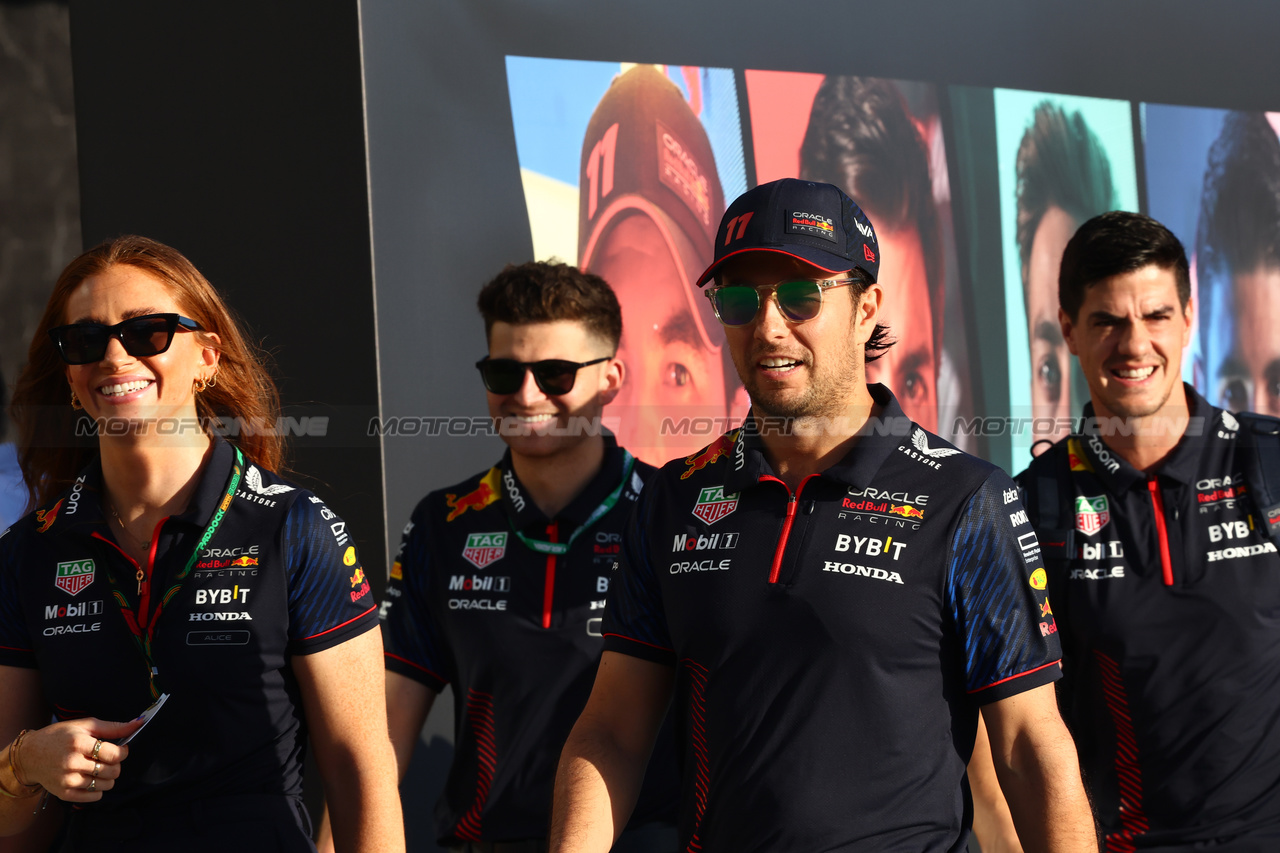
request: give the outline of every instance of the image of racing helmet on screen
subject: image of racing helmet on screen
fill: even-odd
[[[606,279],[614,289],[622,308],[624,328],[618,354],[628,377],[613,405],[618,441],[645,461],[656,465],[697,451],[724,428],[727,406],[738,384],[732,368],[726,371],[722,330],[692,281],[711,260],[716,229],[725,205],[714,156],[706,131],[677,86],[653,65],[636,65],[617,76],[597,106],[584,136],[579,179],[579,266]],[[679,428],[697,418],[710,418],[717,429],[711,432]]]
[[[1110,163],[1102,145],[1079,112],[1068,112],[1048,100],[1038,104],[1018,147],[1016,159],[1016,233],[1030,352],[1032,418],[1051,419],[1056,428],[1049,434],[1037,430],[1033,439],[1055,441],[1067,435],[1071,417],[1089,397],[1078,368],[1073,365],[1059,325],[1058,278],[1064,248],[1081,223],[1113,208],[1115,200]]]
[[[1204,182],[1196,240],[1195,267],[1201,312],[1199,330],[1204,367],[1204,388],[1212,403],[1233,411],[1250,410],[1280,417],[1280,263],[1280,138],[1265,114],[1232,112],[1226,116],[1219,136],[1210,149]]]
[[[907,414],[929,431],[938,431],[938,381],[942,356],[945,275],[942,245],[932,187],[927,146],[898,89],[887,79],[827,76],[816,93],[800,155],[800,179],[835,184],[856,200],[876,223],[882,255],[879,280],[886,285],[880,322],[888,327],[897,344],[881,358],[866,365],[867,381],[886,384],[895,394]]]

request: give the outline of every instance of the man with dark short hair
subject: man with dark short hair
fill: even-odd
[[[538,853],[545,850],[555,767],[560,748],[590,691],[602,645],[600,626],[610,575],[624,524],[652,468],[632,458],[600,424],[603,408],[616,396],[625,378],[616,354],[623,324],[616,296],[603,279],[564,264],[539,262],[507,267],[479,293],[490,353],[476,365],[487,391],[489,411],[508,451],[498,464],[458,485],[432,492],[418,505],[404,531],[383,607],[389,724],[402,779],[426,716],[440,691],[452,684],[455,700],[455,752],[444,792],[435,810],[440,844],[465,853]],[[675,764],[670,735],[664,738],[631,826],[613,849],[619,853],[674,853]]]
[[[879,283],[880,249],[873,226],[854,201],[833,185],[786,179],[750,189],[729,207],[719,227],[714,263],[701,275],[753,407],[744,424],[693,456],[671,462],[649,481],[628,526],[605,610],[605,652],[590,698],[565,747],[557,776],[551,843],[553,853],[605,852],[631,813],[651,743],[670,702],[682,737],[681,847],[714,853],[845,851],[964,851],[972,807],[964,776],[981,705],[996,742],[1001,776],[1020,829],[1047,851],[1097,850],[1073,746],[1054,705],[1059,651],[1035,542],[1012,481],[998,469],[951,447],[907,418],[887,388],[865,384],[864,364],[888,346],[878,316],[895,283]]]
[[[1182,354],[1194,330],[1188,264],[1182,245],[1163,225],[1139,213],[1109,212],[1085,222],[1066,245],[1059,280],[1060,323],[1064,339],[1079,363],[1090,390],[1082,432],[1059,441],[1018,477],[1043,553],[1063,651],[1062,709],[1075,737],[1108,851],[1214,851],[1240,853],[1280,850],[1280,557],[1255,500],[1257,483],[1249,479],[1256,440],[1246,420],[1214,407],[1181,380]]]
[[[885,275],[894,283],[897,298],[886,301],[880,320],[891,329],[896,344],[868,366],[868,382],[880,382],[893,389],[908,416],[930,431],[937,431],[945,312],[945,275],[943,245],[934,198],[928,148],[899,91],[890,81],[876,78],[826,76],[815,97],[800,154],[800,178],[834,184],[853,196],[878,224],[877,237],[884,254]]]
[[[1205,385],[1210,401],[1231,411],[1251,410],[1280,417],[1280,216],[1280,138],[1265,113],[1227,113],[1220,135],[1211,148],[1206,168],[1196,240],[1196,266],[1201,312],[1199,332],[1205,370]]]
[[[1015,164],[1017,203],[1016,236],[1027,325],[1031,377],[1030,398],[1033,418],[1053,420],[1055,427],[1048,433],[1037,432],[1034,439],[1055,441],[1065,436],[1072,409],[1073,372],[1057,319],[1058,266],[1066,243],[1082,222],[1112,208],[1115,203],[1111,170],[1105,149],[1078,111],[1067,112],[1047,99],[1036,106],[1032,119],[1019,144]]]

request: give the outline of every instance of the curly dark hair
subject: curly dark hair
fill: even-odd
[[[914,226],[921,242],[930,299],[935,355],[941,357],[944,325],[944,255],[932,190],[927,144],[911,119],[901,93],[888,80],[847,76],[827,76],[816,94],[800,155],[800,178],[837,185],[852,197],[880,229],[895,230]],[[894,342],[887,327],[878,325],[867,345],[867,362],[878,359]],[[855,299],[861,296],[862,288],[854,288]]]
[[[495,322],[518,324],[567,320],[582,322],[590,333],[606,341],[615,352],[622,335],[622,314],[615,293],[605,279],[566,263],[534,261],[506,267],[481,289],[477,302],[485,324],[485,332],[488,337]]]

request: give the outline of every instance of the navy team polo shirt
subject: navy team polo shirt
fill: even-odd
[[[729,433],[700,453],[665,465],[646,488],[626,533],[605,616],[605,648],[677,667],[677,710],[683,750],[681,844],[699,852],[963,851],[973,811],[964,771],[974,743],[978,707],[1058,679],[1059,649],[1035,539],[1012,481],[996,467],[959,451],[908,420],[887,388],[871,385],[879,414],[842,461],[804,481],[794,494],[773,474],[758,439],[745,428]]]
[[[1074,735],[1108,850],[1187,850],[1270,851],[1280,849],[1280,556],[1250,495],[1235,418],[1185,386],[1192,415],[1187,433],[1155,471],[1145,475],[1109,449],[1095,431],[1063,439],[1018,476],[1049,561],[1049,589],[1058,615],[1064,652],[1063,711]],[[1064,501],[1061,529],[1047,529],[1038,514],[1046,499]],[[1056,478],[1070,481],[1067,496],[1060,496]],[[1087,426],[1095,414],[1090,404],[1083,411]]]
[[[513,470],[509,450],[498,465],[458,485],[430,493],[417,505],[405,530],[383,607],[386,669],[415,680],[437,693],[452,683],[455,694],[455,752],[446,785],[436,809],[437,834],[443,843],[539,839],[548,835],[554,777],[561,750],[590,693],[602,648],[601,624],[612,567],[620,550],[622,531],[652,467],[631,458],[607,435],[603,467],[579,495],[552,520],[538,509]],[[654,820],[673,821],[678,782],[670,730],[663,729],[631,826]],[[537,541],[566,542],[580,530],[565,556],[541,553],[520,540],[516,530]],[[588,527],[590,516],[621,485],[616,505]]]
[[[109,810],[120,806],[157,807],[228,795],[273,794],[301,797],[306,732],[297,681],[290,666],[290,656],[320,652],[377,626],[375,602],[345,522],[315,496],[246,460],[244,476],[217,531],[176,593],[160,607],[224,498],[234,459],[232,446],[218,438],[187,510],[160,523],[153,539],[149,578],[138,595],[137,565],[117,547],[113,528],[101,507],[101,467],[96,460],[57,501],[21,519],[0,537],[0,665],[39,669],[45,694],[60,721],[88,716],[120,721],[135,718],[152,703],[146,666],[110,588],[109,573],[132,611],[149,619],[160,608],[153,647],[159,685],[171,698],[132,743],[115,788],[84,810]]]

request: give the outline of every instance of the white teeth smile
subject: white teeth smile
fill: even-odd
[[[554,414],[536,414],[538,415],[520,416],[514,416],[519,423],[533,425],[548,422],[554,418]]]
[[[763,368],[787,368],[800,365],[799,361],[791,359],[775,357],[761,359],[759,363]]]
[[[108,397],[121,396],[145,388],[152,383],[148,380],[138,380],[130,382],[104,386],[98,389],[101,394]]]
[[[1117,369],[1113,371],[1117,377],[1126,379],[1137,380],[1145,379],[1154,372],[1155,366],[1135,369]]]

